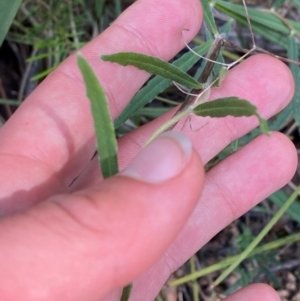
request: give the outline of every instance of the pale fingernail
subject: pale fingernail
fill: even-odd
[[[121,175],[137,179],[144,182],[153,183],[159,183],[173,178],[181,172],[189,161],[192,154],[192,145],[189,139],[181,133],[177,132],[167,132],[156,139],[143,149],[140,152],[127,167],[125,170],[120,173]]]

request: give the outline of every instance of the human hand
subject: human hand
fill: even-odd
[[[152,300],[171,273],[225,226],[286,183],[294,173],[297,158],[294,147],[287,138],[276,132],[269,137],[261,136],[207,173],[201,199],[200,194],[203,178],[203,170],[198,154],[205,164],[229,143],[258,125],[255,118],[232,118],[209,120],[194,117],[193,122],[195,128],[207,123],[203,130],[187,133],[197,153],[189,148],[189,143],[179,135],[160,138],[138,155],[144,142],[155,129],[171,116],[173,111],[119,140],[120,165],[123,169],[132,161],[129,171],[102,182],[97,162],[92,162],[70,188],[69,183],[87,166],[94,151],[95,141],[89,103],[85,96],[85,88],[76,63],[76,56],[71,56],[39,86],[0,131],[0,180],[2,184],[0,210],[3,214],[23,211],[0,220],[1,247],[0,252],[0,300],[118,300],[121,287],[135,279],[132,300]],[[124,51],[134,51],[154,55],[167,60],[174,56],[183,46],[181,35],[182,29],[189,28],[188,37],[192,38],[200,28],[201,14],[198,0],[177,1],[140,0],[133,5],[104,33],[81,50],[92,65],[107,93],[113,118],[117,116],[148,77],[146,73],[135,69],[102,62],[98,55]],[[249,59],[229,72],[221,87],[212,92],[212,98],[234,95],[245,98],[257,105],[261,114],[267,118],[281,110],[290,100],[293,94],[293,81],[289,71],[281,62],[263,54]],[[227,298],[232,301],[242,298],[248,300],[278,300],[276,294],[265,285],[253,285]],[[161,182],[156,179],[167,170],[174,173]],[[179,146],[182,139],[188,154],[184,155]],[[138,168],[140,173],[140,181],[131,176]],[[180,137],[179,143],[171,137]]]

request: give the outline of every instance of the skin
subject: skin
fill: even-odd
[[[4,216],[0,221],[0,260],[0,300],[96,300],[119,300],[121,287],[134,280],[134,288],[131,300],[153,300],[169,275],[223,228],[289,181],[296,170],[297,156],[293,144],[281,133],[273,133],[270,137],[260,136],[204,175],[203,166],[230,142],[257,126],[256,118],[192,119],[192,128],[201,130],[192,131],[186,127],[182,129],[192,142],[194,148],[187,160],[180,162],[180,147],[168,138],[158,138],[150,152],[157,156],[157,165],[164,164],[169,156],[160,156],[162,148],[178,154],[174,163],[178,168],[174,176],[164,181],[151,183],[133,178],[124,172],[103,182],[96,162],[89,162],[96,146],[89,104],[74,55],[63,63],[36,89],[0,131],[0,181],[1,185],[0,212]],[[124,67],[100,61],[99,55],[124,51],[136,51],[169,60],[184,46],[180,33],[187,27],[186,40],[190,40],[199,30],[202,19],[201,7],[198,0],[175,1],[139,0],[132,5],[112,26],[80,51],[92,65],[107,93],[112,117],[116,118],[149,75],[132,67]],[[250,58],[229,72],[221,87],[212,92],[210,99],[234,95],[245,98],[255,104],[263,117],[270,118],[288,104],[294,93],[293,79],[287,67],[279,61],[265,55],[258,55]],[[139,165],[142,173],[147,176],[147,152],[136,157],[150,134],[173,115],[173,111],[119,140],[119,159],[122,170],[131,162],[145,162]],[[256,284],[243,289],[228,297],[228,301],[241,300],[280,300],[275,291],[266,285]],[[69,183],[84,169],[83,173],[71,188]]]

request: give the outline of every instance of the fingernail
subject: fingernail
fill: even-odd
[[[121,174],[121,175],[137,179],[144,182],[153,183],[159,183],[170,179],[179,174],[190,160],[192,153],[192,145],[189,139],[181,133],[177,132],[167,132],[156,139],[143,149],[139,153]]]

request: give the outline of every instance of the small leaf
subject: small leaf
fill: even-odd
[[[102,55],[101,58],[105,61],[114,62],[119,64],[123,66],[131,65],[136,67],[139,69],[144,70],[152,74],[158,75],[164,78],[170,79],[178,83],[187,87],[198,89],[203,88],[203,85],[197,82],[194,78],[183,72],[178,68],[173,65],[158,58],[138,53],[128,52],[120,52],[120,53],[109,55]]]
[[[246,100],[240,99],[236,97],[230,97],[226,98],[223,98],[208,102],[203,103],[194,108],[193,111],[197,116],[217,118],[227,117],[225,116],[241,117],[246,116],[244,117],[256,116],[259,120],[261,131],[266,134],[269,134],[269,130],[267,122],[258,114],[257,109],[253,104]]]
[[[236,97],[230,97],[224,98],[217,99],[213,101],[202,103],[192,110],[197,116],[219,118],[229,116],[240,117],[245,116],[249,117],[257,114],[257,110],[256,107],[246,100],[240,99]]]
[[[113,123],[110,114],[107,99],[103,89],[91,67],[87,61],[79,54],[77,57],[77,62],[82,74],[86,87],[87,95],[90,101],[97,141],[97,148],[99,157],[99,161],[101,165],[101,170],[104,178],[110,177],[118,172],[117,149],[117,145]]]

